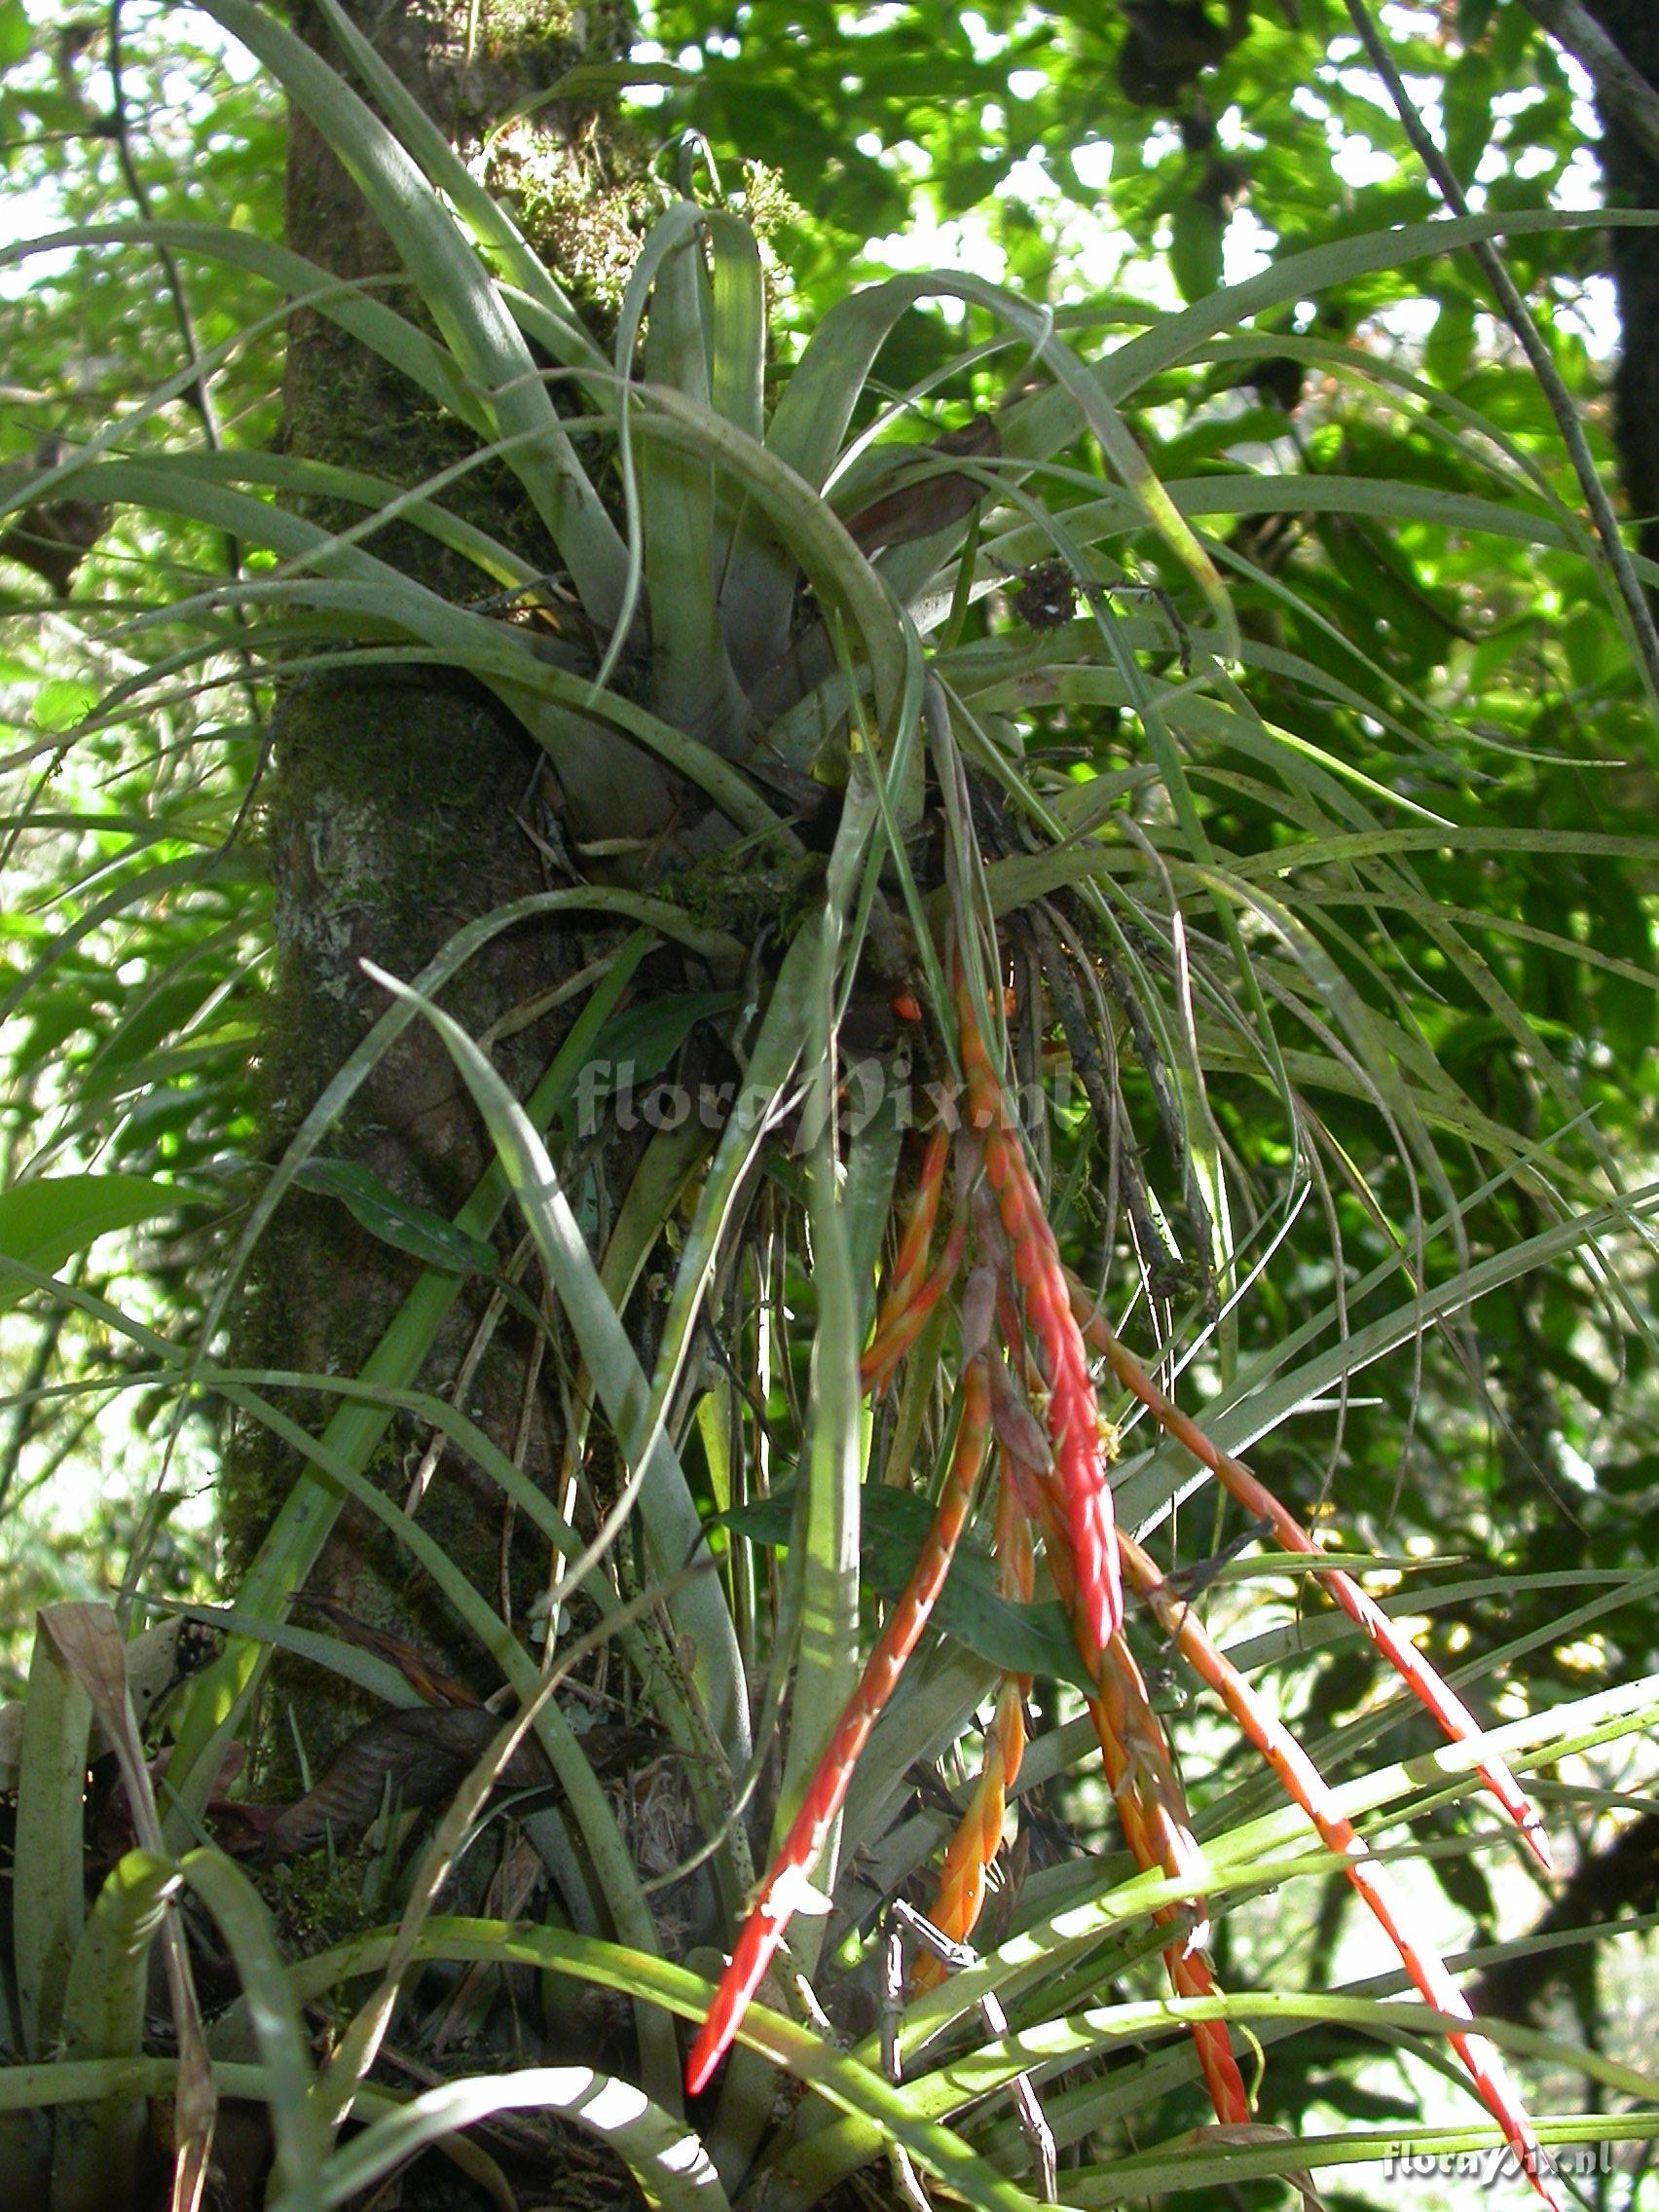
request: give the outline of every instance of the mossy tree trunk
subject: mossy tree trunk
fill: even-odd
[[[527,734],[472,682],[435,668],[389,664],[294,678],[279,697],[265,829],[276,898],[277,979],[262,1053],[267,1143],[278,1149],[387,1001],[362,963],[411,978],[466,921],[550,884],[565,794]],[[571,9],[558,0],[406,0],[388,7],[352,0],[350,12],[463,155],[498,122],[583,59],[614,57],[629,28],[618,8]],[[417,1269],[330,1200],[300,1196],[283,1206],[258,1259],[240,1354],[269,1368],[355,1375],[397,1308]],[[412,484],[459,458],[458,428],[394,373],[319,316],[300,310],[290,330],[282,439],[289,452]],[[364,1085],[325,1149],[365,1166],[402,1198],[452,1216],[489,1163],[488,1142],[452,1063],[427,1024],[416,1022]],[[476,1647],[367,1516],[347,1510],[307,1587],[487,1690]],[[603,119],[554,103],[535,120],[536,172],[577,283],[618,262],[629,212],[629,148],[612,132],[598,163]],[[522,1524],[512,1536],[500,1494],[454,1449],[444,1450],[424,1498],[421,1517],[479,1591],[522,1604],[546,1569]],[[365,202],[304,118],[293,115],[287,183],[287,240],[298,251],[345,276],[382,277],[397,264]],[[528,1326],[509,1313],[466,1385],[463,1409],[544,1485],[558,1470],[557,1395],[534,1377]],[[475,1036],[586,964],[606,940],[550,921],[511,929],[464,970],[444,999]],[[225,1523],[233,1570],[253,1552],[299,1463],[251,1422],[230,1439]],[[541,569],[551,554],[510,474],[486,464],[445,497]],[[374,539],[373,549],[449,599],[476,598],[480,579],[419,533],[393,525]],[[314,1764],[355,1719],[339,1687],[288,1673],[280,1686]],[[519,1029],[494,1053],[499,1070],[520,1093],[547,1062],[569,1011]],[[483,1295],[459,1301],[422,1382],[451,1389],[483,1315]],[[372,1472],[401,1501],[425,1438],[399,1420]],[[295,26],[350,79],[315,10],[299,4]],[[289,1733],[267,1709],[265,1751],[280,1769]],[[407,314],[421,312],[406,292],[387,293]],[[313,1426],[332,1406],[302,1408]],[[356,518],[312,511],[329,525]]]

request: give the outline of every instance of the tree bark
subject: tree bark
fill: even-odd
[[[1622,347],[1615,382],[1615,434],[1627,501],[1640,522],[1640,548],[1649,559],[1659,559],[1659,230],[1629,228],[1610,233],[1610,260],[1621,318]],[[1626,119],[1622,103],[1599,87],[1598,105],[1604,131],[1601,154],[1609,205],[1659,210],[1659,161],[1641,133]],[[1590,12],[1639,78],[1659,97],[1659,13],[1649,0],[1586,0]]]
[[[468,920],[549,884],[546,836],[562,796],[527,733],[471,680],[434,668],[387,665],[298,675],[281,688],[265,830],[276,893],[276,980],[262,1056],[266,1148],[273,1159],[387,1000],[363,973],[364,960],[409,978]],[[626,50],[625,10],[573,10],[555,0],[469,8],[465,0],[350,0],[350,14],[464,156],[501,117],[578,63]],[[256,1260],[240,1354],[252,1365],[355,1375],[408,1290],[418,1266],[367,1233],[334,1200],[301,1195],[284,1203]],[[290,453],[415,484],[465,452],[461,432],[389,368],[314,313],[298,310],[289,334],[281,442]],[[490,1161],[489,1143],[451,1060],[428,1023],[415,1021],[360,1089],[324,1149],[367,1168],[401,1198],[452,1216]],[[487,1692],[497,1681],[472,1641],[368,1515],[347,1506],[308,1587],[364,1621],[412,1641],[432,1664]],[[287,177],[288,244],[341,276],[384,276],[397,262],[367,203],[303,115],[293,113]],[[546,1570],[524,1527],[507,1542],[501,1494],[453,1448],[443,1451],[421,1508],[423,1522],[476,1588],[494,1598],[505,1583],[520,1608]],[[464,969],[445,994],[447,1008],[473,1034],[574,972],[608,940],[552,920],[511,929]],[[556,1401],[534,1382],[527,1326],[509,1314],[466,1387],[464,1411],[543,1485],[558,1471]],[[229,1439],[224,1524],[232,1570],[248,1561],[299,1470],[293,1456],[251,1420]],[[445,499],[544,569],[552,556],[509,472],[497,465],[467,474]],[[375,536],[372,549],[448,599],[478,598],[481,577],[419,532],[395,523]],[[577,234],[596,117],[543,109],[541,164],[570,187],[563,219]],[[363,1714],[333,1680],[301,1694],[296,1716],[314,1771]],[[521,1095],[555,1049],[558,1026],[542,1018],[499,1046],[495,1064]],[[451,1387],[482,1315],[483,1294],[458,1301],[422,1383]],[[373,1477],[401,1501],[424,1437],[400,1419],[383,1444]],[[294,26],[351,81],[315,9],[299,4]],[[283,1729],[266,1729],[272,1787],[292,1784]],[[314,1430],[334,1408],[319,1394],[293,1410]],[[331,527],[361,516],[311,506],[312,518]],[[608,176],[627,172],[628,148],[608,146]],[[418,318],[411,294],[381,293]]]

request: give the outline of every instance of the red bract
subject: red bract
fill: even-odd
[[[1203,1867],[1167,1741],[1122,1631],[1124,1570],[1193,1668],[1218,1694],[1328,1846],[1393,1942],[1417,1988],[1446,2020],[1451,2043],[1542,2198],[1558,2203],[1533,2132],[1502,2066],[1432,1945],[1416,1938],[1382,1871],[1307,1754],[1220,1652],[1143,1549],[1115,1525],[1108,1471],[1113,1450],[1089,1370],[1088,1345],[1104,1353],[1119,1382],[1255,1516],[1268,1518],[1287,1547],[1313,1558],[1336,1598],[1455,1739],[1478,1736],[1478,1723],[1386,1616],[1311,1543],[1299,1525],[1242,1463],[1213,1445],[1159,1389],[1069,1277],[969,995],[957,985],[969,1111],[956,1180],[956,1218],[931,1270],[927,1262],[944,1187],[949,1142],[939,1132],[931,1139],[862,1373],[866,1387],[883,1388],[957,1274],[972,1226],[975,1261],[957,1308],[963,1417],[950,1469],[924,1549],[767,1876],[690,2057],[688,2086],[701,2089],[735,2033],[845,1795],[854,1763],[930,1613],[965,1521],[987,1433],[994,1432],[1002,1462],[995,1545],[1004,1596],[1030,1596],[1032,1529],[1041,1530],[1049,1567],[1093,1692],[1087,1701],[1125,1842],[1138,1864],[1181,1882],[1191,1903],[1156,1908],[1167,1972],[1177,1996],[1211,1998],[1217,1990],[1204,1947]],[[975,1927],[1024,1750],[1021,1677],[1002,1681],[977,1788],[945,1853],[933,1920],[959,1941]],[[1246,2127],[1250,2107],[1225,2021],[1190,2024],[1200,2068],[1219,2122]],[[1506,1766],[1489,1753],[1478,1771],[1548,1865],[1538,1820]],[[938,1972],[924,1959],[915,1977],[925,1987]],[[968,1205],[972,1176],[982,1163],[983,1181]]]
[[[1029,1676],[1004,1675],[975,1793],[945,1851],[935,1898],[927,1915],[935,1927],[954,1940],[965,1942],[978,1920],[983,1901],[986,1873],[1000,1847],[1008,1794],[1019,1773],[1026,1746],[1023,1700],[1031,1685]],[[998,1498],[994,1542],[999,1595],[1015,1602],[1030,1602],[1034,1585],[1034,1564],[1029,1527],[1005,1454]],[[918,1990],[933,1986],[942,1975],[942,1967],[925,1951],[916,1961],[912,1978]]]
[[[950,1146],[949,1133],[941,1126],[930,1135],[920,1171],[916,1194],[898,1246],[887,1304],[895,1311],[903,1309],[926,1272],[927,1257],[942,1193]]]
[[[1198,1853],[1183,1793],[1174,1773],[1162,1730],[1151,1709],[1139,1670],[1121,1633],[1102,1655],[1100,1695],[1090,1707],[1124,1837],[1139,1866],[1180,1878],[1196,1879]],[[1251,2111],[1225,2022],[1199,2021],[1192,2023],[1191,2032],[1218,2121],[1247,2123]],[[1183,1933],[1162,1954],[1173,1990],[1180,1996],[1215,1995],[1216,1986],[1200,1934],[1185,1932],[1186,1916],[1175,1907],[1161,1907],[1153,1916],[1161,1925],[1183,1924]],[[1202,1917],[1202,1901],[1195,1887],[1193,1901]]]
[[[1429,2004],[1452,2022],[1472,2022],[1473,2014],[1434,1946],[1410,1936],[1401,1902],[1361,1836],[1338,1808],[1326,1783],[1303,1749],[1215,1645],[1189,1607],[1170,1591],[1151,1557],[1122,1530],[1119,1539],[1127,1575],[1195,1670],[1220,1695],[1255,1748],[1267,1759],[1289,1796],[1308,1816],[1327,1847],[1344,1858],[1346,1874],[1389,1936],[1417,1988]],[[1494,2048],[1486,2039],[1454,2024],[1448,2038],[1539,2195],[1558,2212],[1563,2210],[1527,2115]]]
[[[927,1535],[908,1581],[831,1736],[782,1846],[764,1879],[691,2050],[686,2072],[687,2091],[695,2095],[705,2086],[731,2041],[795,1909],[791,1894],[809,1875],[845,1797],[858,1756],[928,1621],[968,1516],[989,1425],[989,1394],[983,1357],[968,1361],[961,1380],[962,1415],[950,1466]]]
[[[1059,1253],[1011,1116],[999,1078],[991,1065],[968,992],[959,985],[958,1002],[971,1124],[982,1137],[984,1162],[1048,1384],[1047,1420],[1075,1568],[1080,1613],[1094,1647],[1101,1650],[1123,1620],[1122,1586],[1114,1542],[1109,1453],[1081,1332],[1074,1315]]]
[[[1140,1672],[1120,1631],[1101,1651],[1092,1648],[1075,1606],[1075,1580],[1051,1480],[1028,1468],[1025,1481],[1046,1535],[1046,1555],[1058,1596],[1070,1614],[1079,1652],[1098,1686],[1088,1705],[1125,1843],[1142,1870],[1196,1877],[1198,1857],[1185,1802],[1161,1724],[1149,1704]],[[1225,2022],[1198,2021],[1190,2030],[1217,2120],[1226,2124],[1249,2120],[1249,2104]],[[1217,1989],[1198,1935],[1187,1935],[1191,1917],[1178,1906],[1155,1907],[1153,1920],[1166,1926],[1182,1925],[1183,1934],[1163,1950],[1165,1968],[1176,1995],[1214,1995]],[[1202,1903],[1195,1878],[1192,1900],[1202,1919]]]
[[[1242,1462],[1213,1443],[1162,1392],[1092,1307],[1084,1288],[1071,1279],[1072,1302],[1088,1342],[1104,1353],[1120,1382],[1146,1406],[1162,1428],[1214,1473],[1228,1491],[1255,1519],[1269,1518],[1284,1547],[1320,1561],[1320,1579],[1340,1604],[1383,1654],[1452,1740],[1471,1740],[1481,1734],[1480,1723],[1411,1641],[1346,1573],[1327,1561],[1292,1515]],[[1555,1868],[1541,1822],[1506,1764],[1489,1753],[1476,1769],[1483,1783],[1516,1824],[1530,1851],[1547,1873]]]
[[[926,1316],[953,1277],[964,1244],[964,1232],[957,1226],[931,1276],[927,1271],[927,1258],[940,1199],[950,1145],[949,1133],[941,1127],[929,1139],[911,1206],[904,1223],[888,1284],[869,1345],[861,1361],[861,1382],[866,1389],[882,1390],[920,1331]]]
[[[954,1278],[965,1245],[965,1232],[959,1224],[952,1229],[936,1268],[909,1285],[901,1303],[897,1285],[885,1303],[870,1342],[860,1361],[861,1385],[880,1393],[919,1335],[927,1318]]]

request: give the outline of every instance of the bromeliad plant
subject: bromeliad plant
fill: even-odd
[[[1168,1743],[1124,1632],[1124,1577],[1272,1767],[1388,1935],[1423,1999],[1449,2020],[1452,2044],[1541,2197],[1561,2203],[1514,2087],[1431,1942],[1412,1933],[1412,1915],[1301,1745],[1232,1664],[1144,1548],[1114,1522],[1109,1470],[1117,1448],[1088,1368],[1085,1327],[1162,1425],[1188,1443],[1241,1504],[1267,1518],[1292,1548],[1318,1555],[1290,1514],[1232,1455],[1219,1452],[1180,1416],[1122,1346],[1063,1263],[970,991],[958,988],[957,1009],[969,1112],[961,1182],[969,1186],[982,1167],[987,1198],[976,1207],[971,1237],[953,1227],[937,1269],[923,1272],[946,1171],[948,1143],[932,1138],[886,1298],[861,1367],[866,1384],[885,1380],[971,1249],[960,1312],[960,1421],[947,1474],[922,1550],[756,1897],[689,2059],[687,2088],[705,2089],[773,1957],[845,1800],[859,1754],[927,1624],[966,1524],[989,1436],[998,1455],[997,1558],[1009,1588],[1029,1595],[1032,1537],[1039,1534],[1092,1689],[1087,1702],[1125,1840],[1139,1867],[1186,1886],[1201,1919],[1202,1863]],[[978,1789],[949,1844],[931,1919],[942,1935],[962,1943],[978,1919],[985,1867],[1001,1850],[1004,1802],[1022,1758],[1021,1677],[1005,1675]],[[1454,1740],[1480,1741],[1475,1718],[1342,1568],[1331,1567],[1328,1585]],[[1218,2122],[1246,2125],[1252,2110],[1225,2025],[1198,2018],[1192,2033]],[[1177,1997],[1214,1998],[1213,1972],[1190,1914],[1165,1905],[1154,1917],[1179,1931],[1163,1957]],[[1539,1820],[1505,1764],[1487,1757],[1477,1771],[1549,1873],[1554,1869]]]
[[[104,696],[81,739],[142,713],[155,685],[225,678],[226,608],[233,644],[296,676],[417,657],[467,671],[518,719],[557,776],[581,877],[477,917],[411,982],[379,969],[388,1001],[250,1199],[198,1333],[184,1345],[52,1272],[74,1248],[107,1173],[36,1175],[59,1208],[10,1268],[41,1300],[58,1301],[127,1344],[152,1388],[212,1393],[291,1450],[287,1497],[235,1595],[235,1641],[186,1694],[158,1812],[99,1640],[104,1716],[143,1825],[84,1930],[55,1846],[80,1817],[80,1759],[36,1718],[18,1781],[18,2008],[24,2063],[0,2072],[0,2107],[63,2106],[63,2202],[90,2206],[108,2179],[90,2144],[133,2138],[143,2091],[175,2083],[192,2172],[203,2171],[215,2081],[270,2102],[273,2203],[293,2212],[368,2188],[417,2148],[483,2116],[527,2103],[600,2130],[657,2201],[806,2209],[885,2150],[987,2212],[1023,2212],[1017,2156],[978,2106],[1056,2075],[1050,2122],[1066,2146],[1198,2074],[1222,2130],[1067,2172],[1067,2201],[1102,2203],[1250,2172],[1297,2173],[1353,2143],[1264,2142],[1239,2055],[1258,2018],[1265,2040],[1317,2020],[1449,2039],[1504,2141],[1553,2204],[1542,2142],[1502,2069],[1496,2044],[1573,2064],[1604,2088],[1659,2099],[1659,2083],[1592,2053],[1480,2024],[1410,1902],[1382,1877],[1373,1819],[1471,1788],[1477,1776],[1547,1867],[1541,1825],[1508,1762],[1541,1763],[1645,1726],[1659,1710],[1651,1682],[1488,1732],[1347,1567],[1337,1566],[1235,1454],[1479,1297],[1641,1234],[1652,1193],[1629,1194],[1464,914],[1434,900],[1418,861],[1440,848],[1484,852],[1494,832],[1463,825],[1458,777],[1434,775],[1458,733],[1383,668],[1285,644],[1261,614],[1291,609],[1299,642],[1329,629],[1295,583],[1198,535],[1197,519],[1281,507],[1301,480],[1231,467],[1162,482],[1127,416],[1182,391],[1200,402],[1213,358],[1292,352],[1330,380],[1329,399],[1396,419],[1470,484],[1456,527],[1518,532],[1595,568],[1599,550],[1551,472],[1496,428],[1382,364],[1251,319],[1413,256],[1492,236],[1496,220],[1431,223],[1289,257],[1091,361],[1054,317],[990,283],[939,273],[856,292],[814,331],[768,409],[765,268],[747,224],[724,205],[670,204],[645,241],[617,315],[614,347],[598,346],[554,276],[332,0],[320,8],[387,123],[271,13],[219,0],[208,11],[285,85],[385,222],[425,316],[244,233],[121,225],[68,242],[212,253],[380,353],[514,476],[548,543],[537,563],[445,504],[452,480],[403,486],[290,455],[144,451],[167,390],[15,495],[125,502],[262,549],[266,563],[165,610],[197,637]],[[288,1618],[345,1500],[388,1530],[498,1673],[517,1716],[411,1863],[376,1864],[400,1918],[279,1970],[267,1927],[211,1842],[191,1848],[271,1655],[281,1647],[404,1704],[449,1694]],[[1423,1765],[1323,1779],[1376,1721],[1308,1744],[1151,1550],[1197,1481],[1193,1461],[1283,1547],[1262,1571],[1306,1567],[1452,1739]],[[213,1348],[257,1244],[296,1184],[345,1202],[423,1272],[362,1373],[298,1375],[224,1366]],[[399,2104],[375,2070],[399,1989],[426,1962],[535,1966],[632,2001],[628,2091],[609,2097],[587,2054],[556,2046]],[[1101,1852],[1005,1884],[1006,1940],[944,1981],[924,1961],[890,2043],[909,2079],[887,2078],[824,2016],[853,2017],[872,1912],[902,1897],[939,1843],[937,1929],[959,1945],[977,1929],[1011,1804],[1096,1743],[1128,1866]],[[713,1886],[702,1944],[736,1943],[713,1991],[673,1947],[611,1795],[562,1703],[565,1669],[612,1639],[630,1697],[679,1752]],[[697,1022],[742,1071],[719,1126],[651,1137],[616,1204],[581,1219],[573,1101],[609,1096],[608,1050],[648,956],[672,947],[716,985],[666,1015],[662,1068]],[[478,1105],[496,1159],[452,1221],[317,1155],[375,1065],[418,1020],[432,1023]],[[1206,1933],[1242,1897],[1340,1869],[1382,1923],[1428,2010],[1371,1990],[1243,1997],[1220,1989]],[[547,1539],[542,1619],[580,1596],[599,1627],[543,1662],[423,1524],[420,1482],[390,1493],[392,1420],[453,1443]],[[542,1077],[523,1096],[437,1002],[447,982],[528,916],[581,913],[617,931]],[[556,1503],[424,1368],[469,1275],[545,1334],[561,1393],[566,1479]],[[546,1910],[461,1920],[433,1910],[486,1799],[533,1734],[562,1818],[528,1829]],[[1124,1599],[1130,1593],[1224,1709],[1293,1804],[1233,1785],[1191,1806]],[[1437,1060],[1414,962],[1419,938],[1494,1029],[1526,1051],[1552,1125],[1506,1127]],[[204,2030],[190,2004],[188,1946],[174,1944],[179,2059],[145,2055],[142,1964],[180,1881],[228,1935],[245,1983],[227,2018]],[[1278,1250],[1312,1194],[1372,1240],[1358,1275],[1338,1236],[1328,1302],[1272,1335],[1250,1324]],[[1219,1393],[1201,1426],[1182,1415],[1067,1262],[1133,1273],[1128,1309],[1161,1359],[1186,1335],[1214,1348]],[[940,1470],[930,1521],[861,1669],[861,1526]],[[878,357],[921,302],[945,297],[986,336],[895,399],[875,382]],[[687,2142],[675,2017],[699,2023],[684,2081],[694,2096],[735,2040],[809,2083],[838,2116],[778,2120],[770,2070],[734,2065]],[[905,1775],[976,1723],[986,1747],[958,1820],[910,1818]],[[478,573],[474,602],[440,596],[369,549],[388,519],[426,534]],[[1326,477],[1317,497],[1372,524],[1396,515],[1420,532],[1448,528],[1438,489]],[[1510,1185],[1524,1188],[1534,1228],[1477,1258],[1471,1221]],[[1035,1677],[1076,1687],[1079,1724],[1028,1743],[1024,1700]],[[191,882],[142,854],[87,928]],[[890,1020],[872,1067],[881,1109],[854,1126],[854,1030],[872,1010]],[[934,1078],[911,1192],[897,1040]],[[631,1291],[654,1260],[664,1301],[648,1362],[623,1324]],[[1526,924],[1527,942],[1577,969],[1646,977],[1557,933]],[[1041,1119],[1014,1111],[1062,1056],[1084,1088]],[[497,1241],[509,1202],[542,1278],[538,1308]],[[39,1667],[57,1709],[72,1704],[71,1638],[48,1634]],[[976,1608],[951,1572],[979,1520],[992,1559]],[[785,886],[776,937],[756,944],[749,869]],[[762,1984],[803,1901],[835,1913],[796,1925],[793,1983]],[[1124,1392],[1163,1437],[1122,1462]],[[338,2000],[326,2065],[313,2064],[303,2009]],[[296,1383],[335,1408],[315,1434],[279,1402]],[[1140,1959],[1161,1952],[1173,1996],[1136,1997]],[[85,1993],[116,1957],[123,2004],[100,2013]],[[597,1439],[622,1471],[582,1504]],[[64,1120],[70,1160],[91,1155],[96,1116]],[[883,435],[928,404],[938,443]],[[328,529],[297,502],[354,508],[361,521]],[[1539,849],[1600,850],[1567,831],[1529,830]],[[1064,1634],[1043,1634],[1039,1580],[1060,1601]],[[1579,1608],[1581,1624],[1632,1595],[1624,1583]],[[1366,2138],[1370,2157],[1415,2138],[1391,2125]],[[1225,559],[1256,618],[1248,626],[1221,584]],[[1454,1188],[1449,1140],[1483,1171]],[[1013,2032],[967,2026],[995,1998]],[[1185,2028],[1193,2048],[1128,2055]]]

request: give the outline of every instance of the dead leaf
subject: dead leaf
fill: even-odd
[[[398,1710],[373,1718],[350,1735],[313,1789],[276,1817],[264,1837],[265,1854],[274,1859],[300,1855],[321,1847],[331,1829],[337,1841],[359,1834],[378,1817],[388,1795],[405,1810],[447,1803],[503,1728],[501,1717],[483,1707]],[[640,1730],[600,1725],[586,1731],[582,1742],[602,1779],[660,1748],[656,1739]],[[497,1788],[525,1790],[553,1785],[553,1769],[534,1736],[520,1744],[497,1778]]]
[[[845,526],[866,557],[880,548],[898,546],[932,535],[965,518],[985,496],[985,485],[972,475],[937,471],[902,484],[862,508]],[[977,415],[961,430],[948,433],[933,444],[894,450],[900,466],[942,457],[994,458],[1001,452],[1000,431],[993,416]]]
[[[1240,2145],[1293,2143],[1296,2139],[1291,2131],[1279,2126],[1259,2122],[1226,2123],[1219,2122],[1192,2129],[1190,2139],[1196,2143]],[[1281,2177],[1301,2194],[1305,2212],[1325,2212],[1325,2208],[1306,2171],[1288,2170]]]
[[[477,1707],[482,1701],[463,1683],[432,1667],[414,1644],[388,1632],[369,1626],[332,1600],[301,1593],[292,1602],[319,1614],[336,1628],[344,1641],[376,1653],[397,1669],[429,1706]]]
[[[47,499],[23,508],[0,537],[0,555],[23,565],[47,581],[57,598],[67,598],[74,573],[85,555],[109,527],[113,511],[109,505],[71,498]],[[58,466],[71,453],[67,442],[54,435],[41,440],[31,461],[22,466],[22,478]]]

